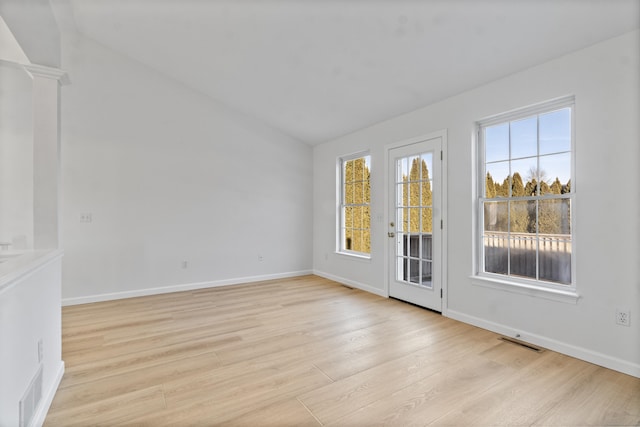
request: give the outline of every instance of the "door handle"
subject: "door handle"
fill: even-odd
[[[388,237],[392,238],[395,237],[395,233],[393,232],[388,232]]]

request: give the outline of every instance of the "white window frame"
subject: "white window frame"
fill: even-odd
[[[573,96],[569,96],[538,104],[528,107],[489,117],[476,122],[475,137],[475,156],[477,161],[474,173],[475,189],[474,199],[475,203],[474,210],[474,271],[471,277],[473,284],[480,286],[557,301],[576,304],[579,298],[576,286],[576,268],[575,196],[576,192],[575,167],[575,100]],[[571,229],[571,284],[559,284],[536,279],[531,279],[484,271],[484,249],[483,245],[484,221],[484,195],[486,171],[483,128],[552,112],[564,108],[571,108],[571,191],[565,198],[570,199],[571,209],[570,225]],[[545,196],[537,196],[539,200],[546,200]]]
[[[346,206],[344,202],[345,198],[344,192],[345,188],[344,177],[344,163],[358,158],[369,157],[369,170],[371,174],[371,156],[369,150],[355,153],[345,156],[339,157],[337,163],[337,206],[336,249],[336,253],[366,260],[371,259],[371,254],[369,253],[346,249],[343,245],[346,239],[344,238],[343,231],[345,230],[344,223],[344,207]],[[371,199],[368,203],[362,204],[362,206],[368,206],[370,215],[369,222],[369,234],[371,238]]]

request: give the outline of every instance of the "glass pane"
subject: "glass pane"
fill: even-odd
[[[432,287],[432,262],[430,261],[422,261],[422,275],[421,279],[422,279],[421,283],[423,286]]]
[[[343,172],[344,182],[347,183],[353,182],[354,178],[353,177],[353,161],[345,161],[343,167],[344,165]]]
[[[353,230],[349,228],[348,228],[344,230],[344,235],[345,239],[344,244],[344,249],[348,250],[352,250],[353,248]]]
[[[510,233],[510,274],[512,275],[536,279],[537,240],[536,234],[532,233],[520,232],[522,233]]]
[[[540,234],[555,234],[570,235],[571,233],[570,208],[570,199],[555,199],[553,200],[541,200],[539,203],[539,218],[538,216],[539,230]]]
[[[511,159],[534,156],[537,156],[537,116],[525,119],[514,121],[510,123],[511,139]]]
[[[563,284],[571,284],[571,236],[566,234],[556,235],[541,234],[539,238],[539,279]]]
[[[408,247],[409,235],[407,234],[402,234],[402,248],[401,252],[398,252],[398,255],[407,256],[408,256],[408,252],[409,248]]]
[[[486,236],[490,232],[506,233],[508,230],[508,202],[484,202],[484,231]]]
[[[536,233],[536,201],[514,201],[510,203],[510,233]]]
[[[424,180],[430,180],[431,176],[431,172],[433,169],[433,154],[431,153],[426,153],[422,155],[422,164],[421,179]]]
[[[364,248],[363,244],[362,235],[362,231],[356,228],[353,232],[353,245],[352,249],[355,251],[363,252],[363,248]]]
[[[354,203],[358,204],[362,204],[364,200],[363,196],[364,194],[364,186],[362,182],[358,182],[354,184],[353,183]]]
[[[545,186],[541,181],[540,189],[541,191],[541,195],[548,194],[563,194],[570,191],[567,188],[571,177],[571,153],[562,153],[564,154],[559,154],[543,156],[540,157],[540,167],[541,173],[544,172],[547,178]]]
[[[484,242],[484,271],[493,273],[506,274],[508,273],[508,233],[486,233],[483,238]]]
[[[410,166],[409,177],[409,181],[418,181],[420,178],[420,161],[419,156],[412,156],[408,158],[409,166]]]
[[[432,181],[425,181],[422,183],[421,194],[421,206],[426,207],[432,206],[433,204],[432,190],[431,189]]]
[[[420,261],[417,259],[410,259],[408,260],[409,264],[409,273],[408,282],[416,284],[420,284]]]
[[[369,209],[365,206],[358,206],[355,210],[355,215],[356,215],[354,219],[353,226],[356,228],[363,228],[361,229],[367,228],[365,225],[366,220],[365,218],[367,214],[367,209]]]
[[[398,184],[397,187],[397,202],[399,206],[407,206],[408,204],[408,184],[404,183],[406,184]]]
[[[545,114],[539,115],[540,149],[540,155],[569,151],[571,151],[571,108],[565,108],[560,110]]]
[[[518,201],[510,203],[510,274],[535,279],[536,277],[537,236],[536,231],[536,201]]]
[[[409,205],[412,206],[420,206],[420,182],[412,182],[408,184],[409,190]]]
[[[410,235],[409,238],[409,251],[408,255],[415,258],[419,258],[420,254],[420,240],[418,235]]]
[[[537,169],[537,157],[529,158],[511,161],[512,181],[511,185],[512,187],[512,197],[518,197],[536,195],[536,182],[538,174]]]
[[[404,158],[402,159],[398,159],[397,162],[398,173],[397,178],[397,182],[402,182],[408,180],[409,170],[407,164],[408,159]]]
[[[433,254],[432,239],[432,235],[423,235],[421,236],[422,240],[422,249],[421,258],[424,260],[432,260]]]
[[[353,184],[345,184],[344,189],[344,203],[347,204],[351,204],[355,203],[354,191],[354,187]]]
[[[410,223],[409,230],[411,232],[419,232],[420,228],[420,209],[418,208],[410,208],[409,211],[409,219]]]
[[[507,123],[498,125],[485,128],[485,162],[503,161],[509,159],[509,128]]]
[[[410,215],[411,213],[409,208],[405,208],[404,211],[405,216],[404,217],[404,231],[408,233],[409,232],[411,231],[411,220]]]
[[[363,181],[368,181],[370,178],[370,156],[365,156],[364,159]]]
[[[508,178],[509,178],[509,161],[504,162],[486,164],[485,197],[489,198],[500,197],[508,197],[509,193],[508,191],[510,186]]]
[[[343,219],[344,223],[344,227],[349,228],[353,227],[353,218],[354,214],[353,211],[354,207],[345,207],[344,210],[344,217]]]
[[[432,222],[432,212],[433,212],[432,208],[423,208],[422,211],[422,227],[421,231],[425,233],[432,233],[433,229]]]
[[[363,203],[370,203],[371,198],[370,195],[370,184],[369,180],[366,180],[363,184],[363,193],[364,191],[363,198]]]
[[[356,169],[354,173],[354,179],[357,181],[364,181],[366,178],[366,160],[365,158],[361,158],[356,160]]]
[[[362,207],[363,213],[363,228],[368,230],[369,229],[370,229],[371,224],[370,207],[368,206],[364,206],[366,207]]]
[[[401,209],[397,209],[397,215],[396,226],[397,232],[404,232],[408,231],[408,210],[405,208]]]
[[[561,213],[561,221],[560,234],[572,235],[571,220],[571,200],[567,198],[568,199],[562,199],[561,206],[560,205]]]

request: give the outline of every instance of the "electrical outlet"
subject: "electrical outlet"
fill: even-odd
[[[264,258],[262,254],[259,254],[258,257],[258,261],[261,262],[265,259]]]
[[[184,260],[186,261],[182,261],[181,266],[182,269],[187,269],[188,267],[188,261]]]
[[[91,223],[92,221],[92,213],[81,213],[80,216],[80,222],[83,223]]]
[[[616,308],[616,324],[624,326],[630,326],[630,311],[627,309],[622,309],[618,308],[617,310]]]

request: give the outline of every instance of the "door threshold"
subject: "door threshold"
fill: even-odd
[[[389,298],[397,301],[411,305],[416,307],[422,309],[432,312],[436,314],[442,315],[442,312],[437,310],[426,307],[407,301],[391,296],[389,296]]]

